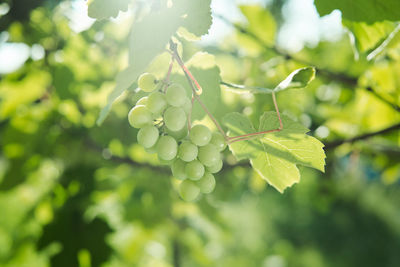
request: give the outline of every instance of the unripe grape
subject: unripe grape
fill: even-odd
[[[222,168],[223,166],[223,162],[222,160],[218,160],[214,165],[206,167],[206,170],[211,173],[215,173],[219,172]]]
[[[136,106],[141,105],[142,105],[146,106],[148,99],[148,97],[146,96],[141,98],[136,102]]]
[[[132,108],[128,114],[128,120],[131,126],[135,127],[136,128],[140,128],[152,123],[152,116],[149,110],[144,106],[139,105],[141,106],[136,106]]]
[[[155,76],[152,74],[148,73],[144,73],[139,77],[138,82],[138,86],[142,91],[147,92],[151,92],[155,90],[157,85],[157,81]]]
[[[145,148],[149,148],[155,145],[157,141],[159,136],[159,132],[157,128],[156,127],[151,125],[147,125],[139,130],[137,137],[137,142]]]
[[[216,147],[212,144],[208,144],[199,148],[198,157],[199,161],[204,165],[207,166],[211,166],[217,163],[220,159],[220,154]]]
[[[213,132],[212,135],[212,139],[211,137],[210,143],[214,145],[219,150],[217,151],[222,151],[227,147],[226,142],[222,134],[218,132]]]
[[[145,148],[145,151],[150,154],[153,154],[157,152],[157,142],[156,144],[149,148]]]
[[[188,180],[184,180],[179,186],[179,193],[183,200],[184,199],[186,201],[192,201],[196,199],[199,195],[200,194],[200,190],[198,186],[192,181]]]
[[[188,115],[190,113],[192,106],[191,100],[190,99],[186,97],[185,100],[185,101],[182,107],[186,114]]]
[[[148,97],[147,103],[146,106],[153,114],[158,115],[162,113],[165,109],[167,107],[167,103],[165,99],[165,95],[159,92],[152,92]]]
[[[186,91],[185,90],[181,85],[177,84],[173,84],[169,86],[166,91],[166,99],[169,105],[177,107],[183,106],[187,97]]]
[[[158,141],[157,144],[157,150],[159,158],[166,161],[171,160],[175,158],[177,154],[177,143],[174,138],[173,138],[169,136],[161,136]]]
[[[198,160],[194,160],[194,161],[187,163],[185,167],[185,172],[188,178],[192,179],[193,180],[198,180],[203,176],[205,171],[204,167]]]
[[[183,161],[179,159],[176,159],[171,166],[171,170],[173,175],[176,179],[183,180],[187,178],[185,171],[185,167],[186,163]]]
[[[196,184],[199,188],[202,193],[206,194],[210,193],[214,190],[216,183],[214,176],[210,173],[206,171],[204,175],[200,180],[196,181]]]
[[[160,157],[158,154],[158,159],[161,165],[171,166],[174,162],[175,160],[175,158],[171,160],[165,160],[161,158]]]
[[[178,150],[178,155],[182,160],[186,162],[190,162],[197,158],[198,153],[198,150],[197,146],[196,146],[190,142],[186,141],[185,141],[180,144]]]
[[[170,107],[165,111],[164,116],[164,121],[167,128],[173,131],[178,131],[185,127],[186,121],[186,115],[182,108],[176,107]]]
[[[166,133],[178,141],[179,141],[187,137],[188,133],[188,128],[186,123],[185,125],[182,129],[177,131],[173,131],[167,128],[166,129]]]
[[[191,142],[198,146],[203,146],[207,144],[208,144],[211,139],[211,132],[206,126],[200,124],[193,126],[189,134]]]

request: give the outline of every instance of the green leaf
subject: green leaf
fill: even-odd
[[[306,87],[315,77],[315,72],[316,72],[314,67],[305,67],[296,70],[289,74],[287,78],[277,85],[274,89],[258,87],[253,87],[222,82],[222,84],[235,89],[231,92],[240,93],[249,92],[255,94],[270,94],[273,92],[279,92],[288,89],[297,89]]]
[[[276,34],[277,26],[274,18],[270,12],[266,9],[259,5],[244,5],[239,8],[246,18],[248,22],[248,30],[254,34],[262,40],[267,44],[274,43]]]
[[[201,36],[208,33],[209,28],[211,27],[212,21],[211,10],[210,6],[211,4],[211,0],[197,0],[193,1],[193,0],[189,1],[185,0],[175,0],[174,2],[182,11],[183,17],[184,15],[184,20],[182,26],[186,28],[190,32],[197,36]]]
[[[115,0],[111,1],[107,0],[89,0],[88,3],[88,13],[89,17],[100,20],[118,16],[120,10],[121,11],[127,11],[128,7],[128,4],[132,1],[130,0]]]
[[[323,16],[331,13],[333,10],[338,9],[342,12],[342,18],[347,19],[353,21],[372,23],[385,20],[396,21],[400,21],[400,1],[396,0],[350,0],[352,1],[344,0],[315,0],[315,4],[318,11],[321,16]]]
[[[386,21],[382,22],[377,22],[373,24],[369,24],[362,22],[354,22],[343,19],[343,25],[350,31],[351,31],[354,36],[355,40],[355,46],[358,52],[361,53],[371,50],[379,45],[393,30],[395,26],[394,23]]]
[[[297,165],[301,165],[317,169],[324,172],[325,160],[325,154],[323,148],[323,144],[315,138],[306,134],[309,130],[299,123],[295,122],[287,116],[282,114],[283,130],[262,135],[256,139],[235,142],[228,146],[238,160],[249,159],[252,166],[258,174],[281,193],[288,187],[300,181],[300,174]],[[228,136],[234,136],[255,132],[254,128],[248,118],[239,113],[230,113],[225,116],[223,120],[225,125],[229,129]],[[259,131],[267,131],[279,128],[279,121],[276,112],[265,112],[260,119]]]
[[[276,92],[282,91],[288,89],[297,89],[306,87],[315,77],[315,72],[316,72],[314,67],[306,67],[295,70],[290,74],[289,74],[287,78],[280,83],[274,90]]]

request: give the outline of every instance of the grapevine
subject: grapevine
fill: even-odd
[[[204,104],[199,97],[202,93],[202,87],[183,62],[177,51],[176,44],[171,41],[169,51],[172,57],[165,80],[159,82],[152,73],[142,73],[138,80],[138,89],[150,94],[139,99],[128,115],[130,126],[140,129],[137,136],[138,143],[144,147],[149,153],[156,153],[160,161],[171,166],[172,175],[177,179],[182,181],[179,185],[179,194],[184,200],[191,201],[196,199],[201,193],[208,194],[214,190],[216,183],[214,174],[219,172],[223,166],[222,153],[229,144],[240,141],[249,140],[260,135],[272,132],[281,131],[283,126],[276,100],[275,94],[272,94],[274,104],[279,120],[280,127],[276,129],[229,137],[218,122]],[[191,117],[194,101],[198,102],[216,126],[219,132],[211,132],[207,126],[200,124],[192,126]],[[181,84],[170,82],[171,71],[175,61],[182,69],[192,90],[190,98]]]

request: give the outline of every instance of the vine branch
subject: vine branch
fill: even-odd
[[[326,149],[331,149],[339,146],[346,143],[353,143],[357,141],[366,139],[370,138],[374,136],[385,134],[395,130],[400,129],[400,123],[398,123],[396,124],[391,126],[380,130],[378,131],[367,133],[361,135],[346,139],[337,140],[330,142],[326,143],[325,146]]]

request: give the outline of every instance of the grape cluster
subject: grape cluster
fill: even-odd
[[[140,128],[137,137],[137,141],[141,145],[150,153],[157,153],[159,159],[161,163],[170,165],[173,176],[182,181],[179,185],[179,194],[184,200],[191,201],[197,198],[200,193],[207,194],[212,192],[215,187],[215,179],[213,174],[220,171],[223,164],[220,152],[226,148],[225,138],[218,132],[212,133],[207,126],[199,124],[193,126],[189,132],[188,127],[188,115],[191,109],[192,104],[186,93],[185,89],[180,84],[172,84],[167,87],[165,93],[157,90],[157,81],[154,75],[148,73],[144,73],[139,77],[138,86],[142,91],[150,93],[148,96],[142,97],[130,111],[128,117],[130,125],[136,128]]]

